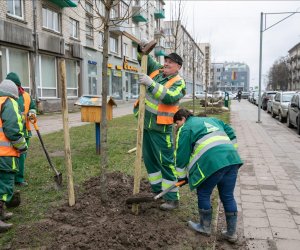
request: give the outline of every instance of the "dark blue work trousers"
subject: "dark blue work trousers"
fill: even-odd
[[[238,171],[240,164],[236,165],[231,165],[223,168],[217,171],[201,184],[197,188],[198,204],[198,208],[206,210],[210,209],[211,207],[210,197],[215,186],[217,185],[218,190],[221,201],[223,204],[225,212],[237,212],[237,207],[236,202],[234,198],[234,190],[236,182]]]

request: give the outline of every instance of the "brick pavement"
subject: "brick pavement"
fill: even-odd
[[[261,111],[261,119],[262,123],[257,123],[258,111],[257,106],[251,104],[246,100],[242,100],[241,104],[233,100],[231,108],[231,122],[236,131],[238,140],[239,151],[244,161],[244,165],[241,169],[239,173],[238,181],[235,192],[238,204],[239,214],[239,220],[242,220],[242,229],[248,245],[250,249],[276,249],[283,250],[294,249],[292,250],[300,249],[300,138],[295,129],[291,129],[287,128],[286,124],[282,124],[264,111]]]

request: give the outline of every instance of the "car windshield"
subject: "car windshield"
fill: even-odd
[[[283,102],[290,102],[293,95],[293,93],[289,94],[283,94],[282,99]]]

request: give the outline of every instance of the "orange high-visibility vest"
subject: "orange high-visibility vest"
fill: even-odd
[[[19,157],[20,155],[20,154],[12,145],[10,141],[5,135],[3,129],[3,123],[1,117],[0,118],[0,156],[12,156]],[[0,97],[0,112],[1,114],[2,106],[7,99],[11,97]]]
[[[178,111],[179,107],[179,105],[172,105],[168,104],[168,105],[161,103],[159,103],[158,106],[157,120],[157,124],[172,124],[173,122],[173,118],[174,114]],[[164,87],[169,88],[176,82],[182,79],[178,74],[177,76],[167,81]],[[152,79],[160,73],[160,71],[158,70],[156,70],[149,75]]]
[[[30,105],[30,95],[26,92],[25,91],[22,95],[24,100],[24,113],[23,113],[26,125],[26,129],[29,131],[31,131],[30,122],[28,116],[29,109]]]

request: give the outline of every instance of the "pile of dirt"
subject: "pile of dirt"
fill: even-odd
[[[46,249],[159,249],[198,249],[207,247],[213,245],[213,237],[207,237],[201,236],[188,228],[186,223],[175,214],[179,211],[165,212],[158,209],[160,202],[144,203],[140,205],[140,211],[138,216],[131,213],[131,206],[126,204],[126,198],[132,195],[133,183],[133,178],[120,173],[111,173],[107,175],[107,181],[109,201],[105,204],[100,200],[100,177],[93,178],[84,184],[84,191],[77,196],[76,206],[70,207],[66,204],[49,212],[48,216],[43,220],[28,226],[21,226],[17,231],[16,235],[11,243],[11,249],[28,248],[36,247]],[[141,192],[146,193],[150,193],[149,184],[146,180],[142,180],[141,185]]]

